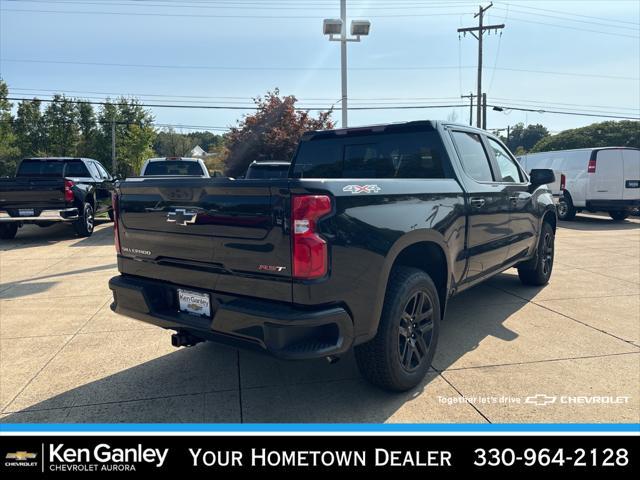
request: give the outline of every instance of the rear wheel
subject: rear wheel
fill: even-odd
[[[0,239],[4,239],[7,240],[15,238],[18,228],[18,223],[8,223],[6,224],[0,224]]]
[[[518,272],[521,282],[526,285],[542,286],[548,283],[552,272],[554,257],[554,234],[552,226],[549,223],[543,222],[541,232],[537,248],[537,252],[535,257],[527,262],[518,266]]]
[[[556,207],[557,211],[557,215],[560,220],[566,221],[573,220],[577,212],[572,202],[571,198],[567,195],[560,196],[560,198],[558,203]]]
[[[89,203],[84,203],[83,207],[82,214],[79,219],[74,222],[74,227],[78,235],[84,237],[88,237],[92,235],[94,228],[94,220],[95,222],[93,206]]]
[[[430,366],[435,352],[438,338],[440,318],[440,307],[437,289],[428,274],[417,268],[399,267],[394,270],[390,279],[377,334],[372,340],[355,348],[355,356],[361,374],[372,383],[382,388],[393,391],[406,391],[416,386],[422,381]]]
[[[616,221],[622,221],[626,219],[629,215],[628,212],[624,211],[610,211],[609,214],[612,219]]]

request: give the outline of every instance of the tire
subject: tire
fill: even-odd
[[[629,215],[630,214],[626,211],[612,211],[608,212],[611,218],[615,221],[622,221],[626,219]]]
[[[9,223],[7,224],[0,224],[0,239],[9,240],[15,238],[18,228],[18,223]]]
[[[108,212],[108,216],[109,218],[113,223],[115,216],[113,209],[109,209]]]
[[[553,269],[554,251],[554,241],[555,237],[552,226],[545,221],[542,226],[535,257],[527,262],[518,266],[518,272],[520,280],[524,285],[541,286],[546,285],[549,281]]]
[[[82,237],[88,237],[92,235],[94,228],[95,220],[93,206],[89,203],[84,203],[82,211],[82,214],[79,219],[74,222],[74,227],[77,234]]]
[[[391,274],[377,333],[373,339],[366,343],[355,347],[355,358],[361,374],[371,383],[386,390],[400,392],[413,388],[423,380],[431,364],[437,345],[441,313],[437,289],[428,274],[416,268],[398,267]]]
[[[572,202],[571,197],[567,195],[560,196],[559,202],[556,208],[557,214],[558,219],[565,221],[569,221],[574,219],[577,212]]]

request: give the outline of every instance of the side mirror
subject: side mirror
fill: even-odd
[[[548,184],[555,182],[555,175],[552,169],[532,169],[530,173],[530,182],[532,186],[538,186]]]

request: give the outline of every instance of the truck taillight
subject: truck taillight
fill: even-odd
[[[117,254],[121,254],[121,249],[119,235],[119,200],[117,194],[113,192],[112,197],[112,205],[114,228],[114,239],[115,247]]]
[[[566,178],[564,174],[561,174],[560,185],[560,190],[565,190],[566,186]]]
[[[66,179],[64,181],[64,194],[65,202],[69,203],[73,203],[74,199],[74,195],[73,190],[72,190],[75,184],[73,181]]]
[[[588,165],[588,173],[595,173],[596,171],[596,160],[597,159],[593,158],[589,160]]]
[[[332,207],[330,197],[325,195],[293,195],[292,200],[292,238],[293,276],[302,279],[313,279],[323,277],[328,271],[328,255],[327,244],[319,235],[317,231],[317,223],[319,219],[331,212]]]

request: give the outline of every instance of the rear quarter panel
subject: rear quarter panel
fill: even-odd
[[[320,232],[329,244],[330,270],[327,278],[316,281],[293,281],[293,300],[295,304],[310,305],[341,303],[354,317],[356,337],[369,338],[375,333],[382,308],[388,277],[394,261],[404,248],[415,243],[427,241],[438,244],[445,253],[453,283],[456,275],[461,276],[464,264],[465,221],[463,191],[455,179],[426,180],[352,179],[333,179],[329,181],[317,180],[292,181],[291,194],[325,193],[329,191],[334,198],[334,214],[318,224]],[[370,193],[353,193],[355,186],[369,186]]]

